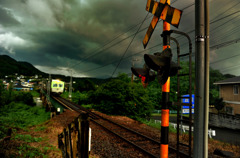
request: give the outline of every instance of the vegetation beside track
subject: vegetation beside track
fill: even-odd
[[[33,96],[39,96],[38,92],[25,92],[11,91],[13,89],[5,90],[0,82],[0,103],[1,101],[0,108],[0,157],[44,157],[48,151],[53,149],[53,147],[48,145],[44,146],[40,148],[32,146],[31,147],[31,143],[44,141],[44,139],[40,137],[34,137],[28,134],[18,134],[23,133],[29,131],[30,127],[41,124],[46,121],[50,118],[50,113],[45,111],[45,109],[41,107],[37,107],[33,101]],[[35,130],[43,130],[45,127],[40,127]],[[10,132],[11,134],[10,138],[6,139],[9,134]]]

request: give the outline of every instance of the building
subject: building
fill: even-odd
[[[240,114],[240,80],[240,76],[236,77],[235,77],[219,81],[214,83],[215,84],[219,86],[219,97],[222,98],[224,99],[222,100],[226,103],[225,110],[228,115],[229,114],[233,115]]]

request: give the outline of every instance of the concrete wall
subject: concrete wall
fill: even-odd
[[[209,113],[209,125],[220,127],[223,127],[233,129],[239,129],[240,131],[240,116],[237,116],[225,114],[219,114]]]

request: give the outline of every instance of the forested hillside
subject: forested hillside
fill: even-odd
[[[34,67],[33,65],[27,62],[19,62],[10,57],[6,55],[0,55],[0,78],[1,78],[7,75],[14,75],[12,74],[18,73],[20,75],[33,76],[37,74],[40,75],[47,75],[43,72],[42,72]]]

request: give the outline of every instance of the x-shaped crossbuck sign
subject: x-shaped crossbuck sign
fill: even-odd
[[[154,15],[154,16],[148,29],[143,41],[144,49],[145,49],[155,28],[159,20],[160,19],[161,19],[167,22],[176,27],[178,27],[181,18],[182,12],[182,11],[170,6],[166,1],[168,0],[160,0],[160,2],[157,2],[153,0],[149,0],[147,1],[146,10]]]

